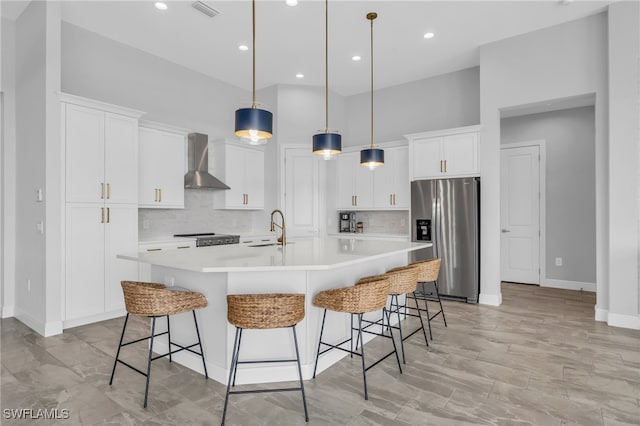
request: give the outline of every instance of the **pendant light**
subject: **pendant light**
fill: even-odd
[[[235,133],[238,137],[248,139],[250,144],[255,145],[261,145],[266,143],[272,136],[273,113],[257,107],[256,98],[256,69],[255,65],[256,51],[255,42],[256,38],[255,33],[255,0],[252,0],[252,41],[253,81],[252,94],[253,92],[252,104],[250,108],[241,108],[235,111]]]
[[[370,147],[360,151],[360,165],[373,170],[378,167],[384,165],[384,150],[378,148],[374,148],[373,141],[374,112],[373,105],[373,96],[374,98],[373,88],[373,22],[377,17],[377,13],[371,12],[366,15],[366,17],[371,23],[371,51],[370,55],[371,59],[371,133]]]
[[[332,133],[329,129],[329,105],[328,82],[328,0],[325,0],[325,128],[324,132],[313,135],[313,153],[317,155],[323,155],[325,160],[329,160],[342,151],[341,135],[337,133]]]

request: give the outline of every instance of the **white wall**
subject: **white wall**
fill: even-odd
[[[2,289],[3,293],[2,306],[2,318],[14,316],[15,286],[15,252],[16,230],[15,222],[16,218],[16,157],[15,76],[15,22],[2,18],[1,39],[2,73],[0,82],[4,100],[4,117],[2,160],[2,207],[3,211],[2,218],[2,236],[3,252]]]
[[[480,122],[480,112],[479,67],[475,67],[374,91],[374,144],[401,139],[403,135],[425,131],[476,125]],[[370,93],[351,96],[347,99],[347,111],[348,121],[346,135],[343,139],[344,146],[362,146],[370,143]]]
[[[543,280],[548,279],[595,284],[596,280],[595,195],[595,148],[594,107],[583,107],[501,119],[501,144],[545,139],[546,143],[546,168],[545,172],[546,192],[546,218],[545,251],[546,257],[540,260],[545,264],[546,275]],[[563,266],[556,266],[554,261],[556,257],[563,257]]]
[[[640,215],[638,204],[640,163],[638,159],[638,153],[640,149],[640,4],[636,2],[616,2],[609,7],[609,56],[608,60],[609,86],[609,180],[608,184],[609,198],[609,251],[608,306],[599,304],[599,308],[608,310],[606,317],[608,324],[640,329],[640,283],[638,277],[638,256],[639,248],[638,231]]]
[[[46,288],[45,263],[45,236],[36,232],[36,223],[45,220],[45,203],[35,203],[35,188],[45,188],[45,150],[46,130],[45,126],[46,52],[46,6],[44,2],[32,2],[26,9],[16,22],[16,105],[17,167],[16,210],[21,213],[17,215],[16,228],[16,271],[15,316],[35,329],[41,328],[45,321],[46,312],[45,307]],[[26,283],[29,279],[31,283],[30,291]]]
[[[500,188],[499,181],[500,109],[510,107],[595,93],[595,130],[596,185],[597,307],[608,306],[608,273],[607,260],[608,246],[607,227],[608,221],[607,174],[607,69],[607,14],[600,14],[575,21],[481,46],[480,53],[481,142],[480,147],[483,203],[481,209],[481,252],[484,253],[481,271],[481,302],[497,304],[501,303],[499,256],[486,255],[500,252]]]

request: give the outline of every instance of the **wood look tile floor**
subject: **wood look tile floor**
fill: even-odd
[[[416,334],[405,343],[407,363],[401,376],[394,359],[389,358],[368,372],[370,401],[363,400],[360,359],[347,357],[305,384],[311,425],[464,425],[468,424],[519,425],[640,425],[640,331],[616,328],[593,320],[595,295],[591,293],[503,283],[503,306],[497,307],[445,302],[448,328],[438,319],[433,322],[433,340],[427,349],[421,334]],[[119,368],[113,386],[107,385],[123,319],[117,319],[67,330],[60,336],[42,338],[14,318],[1,321],[1,425],[215,425],[220,423],[226,387],[176,364],[163,360],[154,362],[148,409],[142,409],[144,377],[125,368]],[[232,395],[227,420],[228,425],[304,425],[300,393]],[[69,420],[11,420],[4,418],[5,409],[49,409],[68,409]],[[375,356],[389,349],[390,340],[378,338],[366,345],[367,355]],[[146,353],[143,345],[137,349],[129,349],[127,356],[131,362],[144,363]],[[136,332],[142,336],[147,330],[147,322],[138,318],[134,323]],[[416,327],[417,319],[409,318],[406,327]]]

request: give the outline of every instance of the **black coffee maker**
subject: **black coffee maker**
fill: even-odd
[[[339,212],[339,232],[350,233],[356,233],[356,223],[355,212]]]

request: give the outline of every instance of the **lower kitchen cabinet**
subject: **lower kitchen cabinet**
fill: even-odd
[[[66,208],[66,244],[65,327],[70,327],[122,314],[124,309],[124,301],[120,284],[121,280],[138,280],[138,265],[134,262],[115,258],[117,254],[137,252],[138,242],[138,205],[68,204]]]

